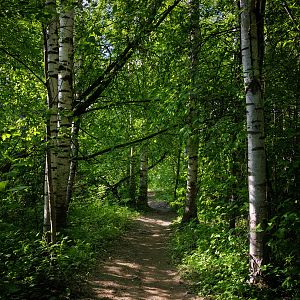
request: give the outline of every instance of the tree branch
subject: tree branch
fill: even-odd
[[[148,102],[157,101],[155,100],[135,100],[133,101],[128,101],[113,103],[107,105],[101,106],[86,110],[86,114],[87,113],[100,110],[109,109],[109,108],[121,106],[129,104],[150,103]]]
[[[292,13],[292,12],[286,1],[282,1],[284,2],[282,4],[287,14],[291,20],[294,24],[298,32],[299,31],[300,33],[300,28]]]
[[[5,48],[1,47],[0,46],[0,50],[15,60],[20,63],[32,74],[42,83],[43,83],[44,86],[46,86],[46,82],[38,75],[26,64],[20,59],[15,55],[6,50]]]
[[[155,133],[149,135],[145,137],[128,142],[120,144],[104,149],[92,154],[81,157],[74,158],[74,160],[86,160],[91,159],[97,156],[110,152],[114,150],[137,144],[150,139],[156,136],[166,132],[172,128],[176,127],[178,125],[175,125],[175,126],[161,130]]]
[[[96,102],[98,98],[103,92],[130,58],[133,54],[136,49],[142,42],[142,38],[147,35],[148,35],[160,25],[164,21],[167,16],[182,0],[175,0],[173,4],[168,7],[160,16],[157,22],[153,25],[154,16],[151,17],[145,25],[145,29],[140,32],[133,40],[129,42],[126,48],[119,54],[114,62],[110,63],[102,75],[101,75],[79,96],[80,102],[74,107],[74,115],[77,116],[84,114],[89,106]],[[155,11],[158,9],[155,7]]]

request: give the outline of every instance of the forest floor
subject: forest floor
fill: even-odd
[[[176,216],[170,209],[165,202],[156,202],[154,193],[149,193],[149,205],[152,209],[152,211],[142,214],[135,220],[131,229],[119,240],[117,245],[111,252],[109,257],[95,266],[96,269],[92,278],[89,283],[89,297],[85,297],[84,300],[98,299],[141,300],[147,299],[152,300],[180,300],[203,299],[191,294],[183,281],[178,274],[175,267],[171,264],[171,257],[168,248],[168,242],[170,234],[170,226],[172,221]]]

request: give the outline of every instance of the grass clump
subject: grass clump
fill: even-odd
[[[25,233],[20,231],[6,230],[6,240],[1,233],[0,266],[0,299],[52,299],[69,299],[75,284],[84,280],[89,268],[92,264],[93,260],[93,254],[89,244],[79,240],[75,241],[66,236],[59,236],[56,244],[50,245],[45,242],[41,235],[33,232]]]
[[[101,201],[92,198],[84,202],[82,200],[78,199],[73,202],[70,208],[69,222],[69,226],[67,230],[68,234],[74,239],[79,239],[90,244],[93,250],[96,254],[101,255],[105,253],[109,247],[109,245],[125,231],[129,228],[133,219],[137,214],[129,209],[129,208],[110,203],[106,201]]]

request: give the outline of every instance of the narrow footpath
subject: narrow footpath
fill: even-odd
[[[177,273],[175,268],[171,263],[170,253],[168,251],[168,242],[170,231],[170,225],[175,216],[170,210],[165,203],[160,203],[153,200],[154,195],[150,195],[149,205],[153,208],[153,211],[142,215],[135,221],[134,225],[120,241],[107,260],[97,266],[97,271],[90,283],[92,291],[92,296],[83,300],[99,299],[140,300],[148,299],[151,300],[174,300],[201,299],[201,298],[191,295]]]

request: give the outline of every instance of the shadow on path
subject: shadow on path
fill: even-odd
[[[137,218],[134,225],[120,241],[109,257],[106,261],[97,266],[97,271],[90,283],[92,288],[93,296],[85,299],[105,299],[138,300],[148,299],[159,300],[168,299],[172,300],[193,299],[200,299],[188,293],[186,287],[177,274],[176,269],[172,266],[170,256],[168,252],[168,241],[170,230],[169,226],[176,215],[163,203],[155,202],[150,194],[150,199],[149,204],[154,210]]]

